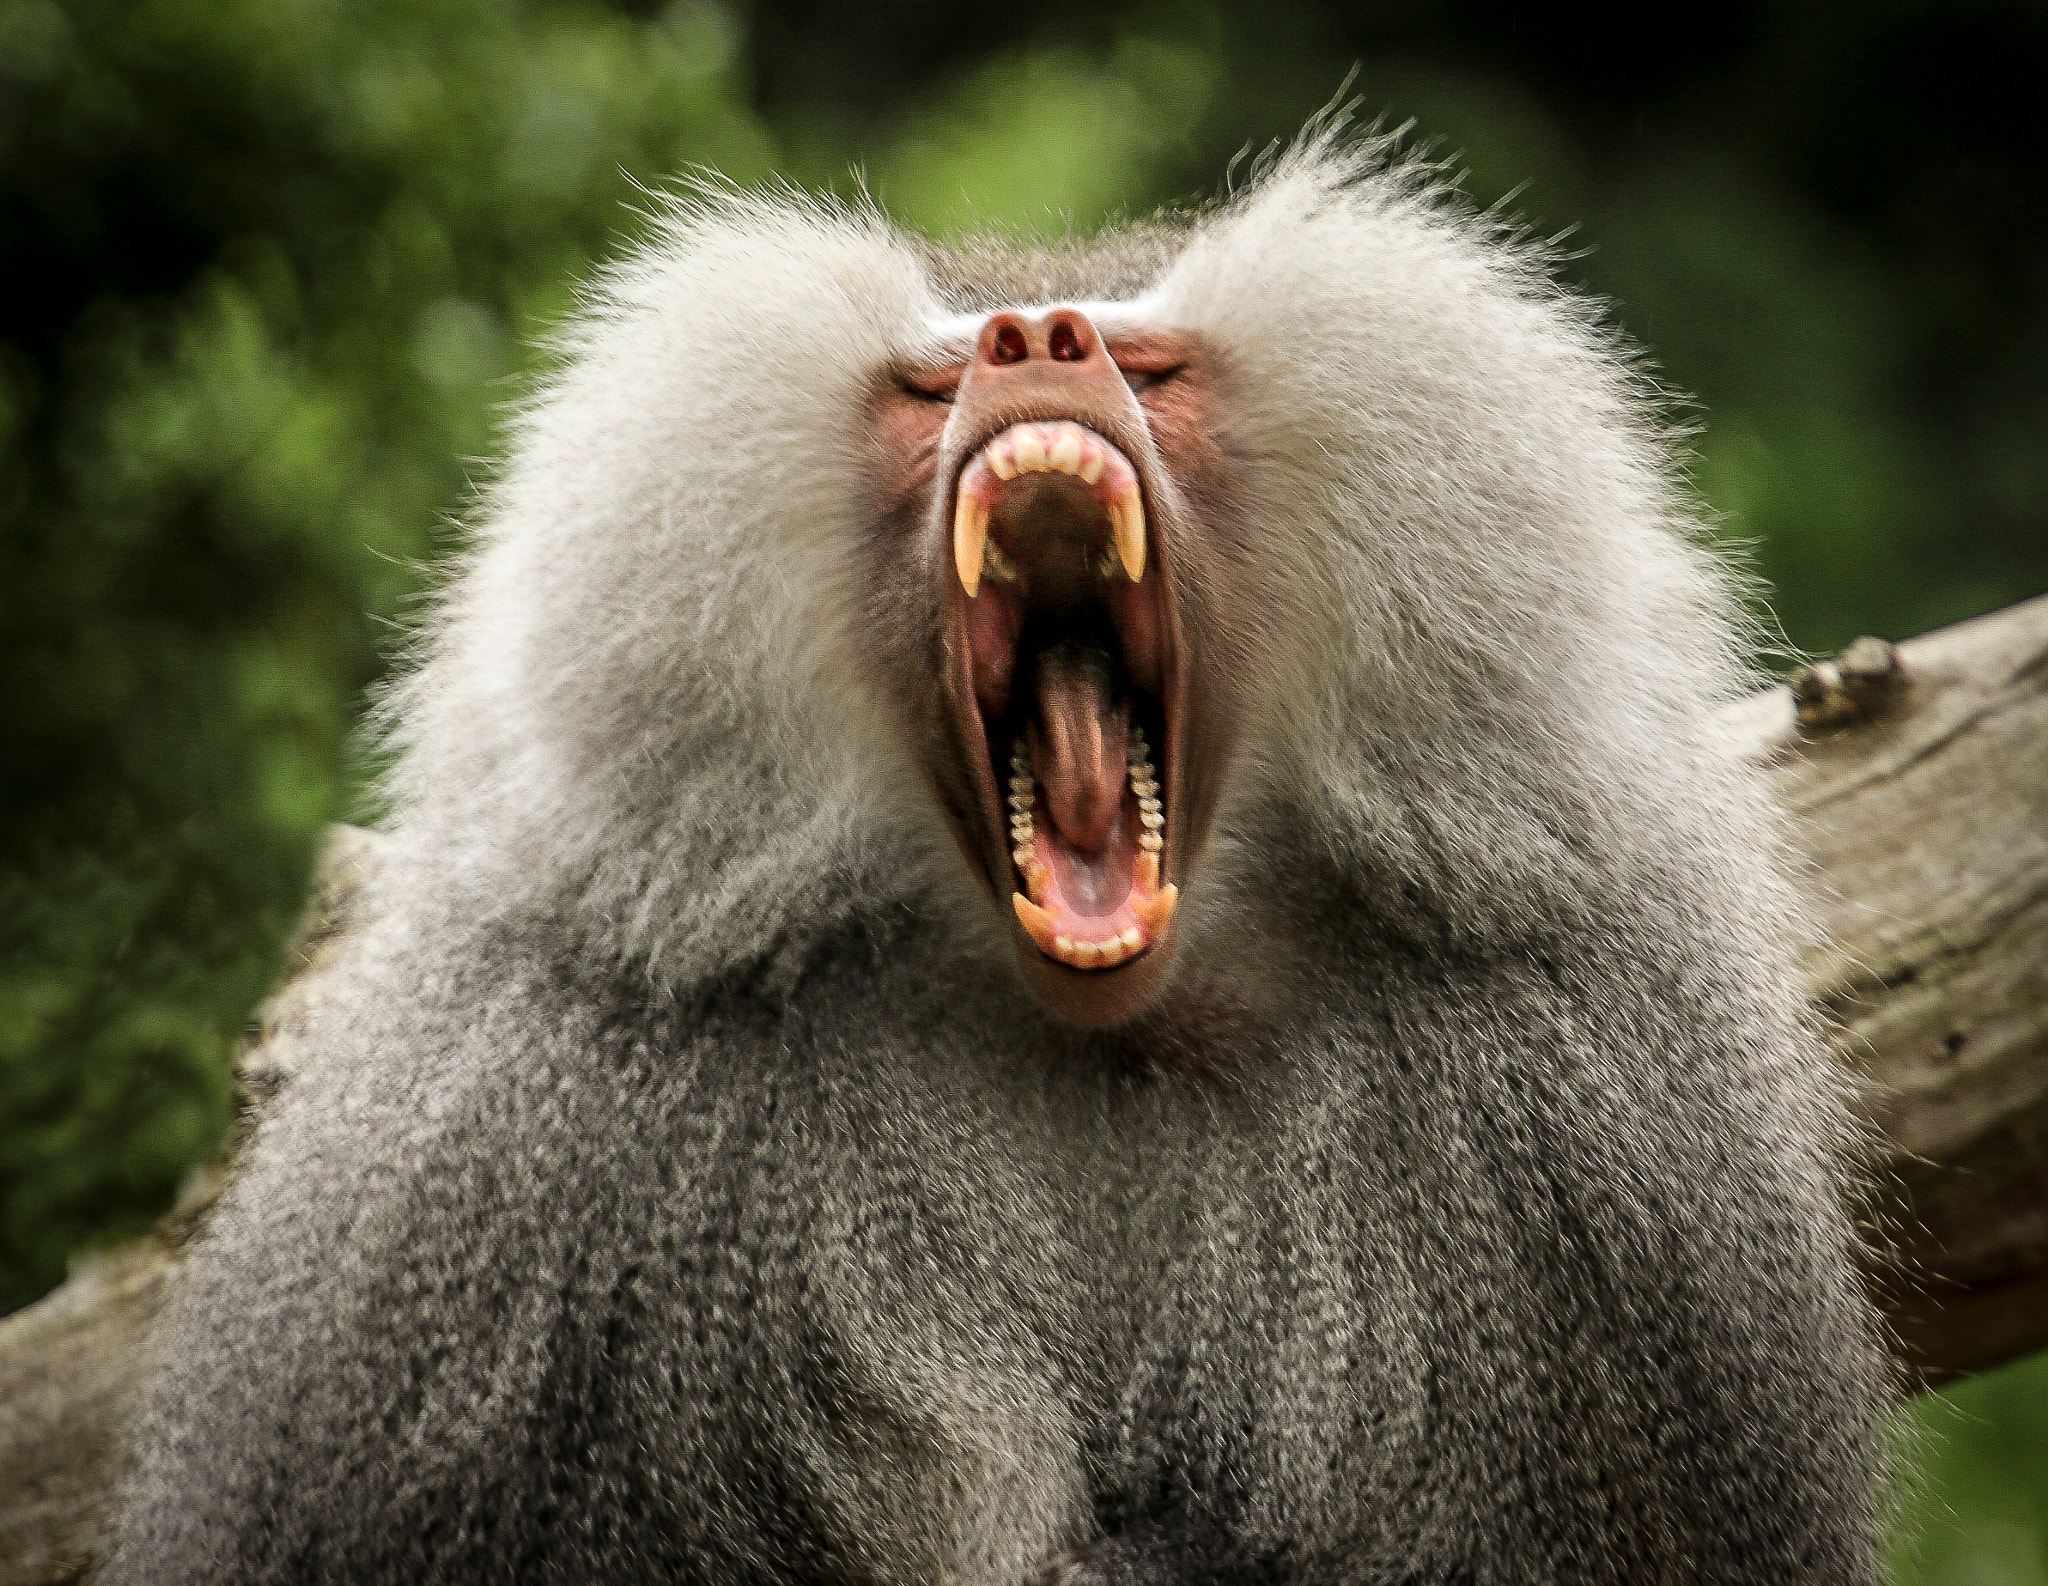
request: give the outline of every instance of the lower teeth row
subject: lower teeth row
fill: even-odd
[[[1141,850],[1157,854],[1163,849],[1163,830],[1165,819],[1159,795],[1160,787],[1149,758],[1149,751],[1142,729],[1132,728],[1128,749],[1129,781],[1138,803],[1142,830],[1138,840]]]
[[[1128,781],[1138,803],[1142,830],[1138,840],[1141,850],[1155,854],[1162,852],[1164,819],[1160,790],[1143,730],[1133,727],[1127,745]],[[1028,745],[1021,737],[1013,746],[1008,800],[1014,863],[1021,872],[1034,858],[1035,827],[1032,813],[1035,801],[1035,784]]]
[[[1009,802],[1011,813],[1010,820],[1014,863],[1021,872],[1033,859],[1034,828],[1032,811],[1035,800],[1035,787],[1028,747],[1021,737],[1012,748]]]

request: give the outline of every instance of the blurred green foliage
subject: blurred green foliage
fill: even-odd
[[[1356,69],[1364,113],[1418,121],[1484,204],[1500,201],[1576,253],[1566,265],[1699,401],[1698,482],[1731,539],[1751,544],[1792,642],[1830,650],[1862,630],[1902,635],[2048,588],[2048,274],[2035,235],[2048,183],[2048,125],[2031,106],[2048,65],[2048,12],[2041,4],[1733,5],[1638,33],[1578,12],[1406,0],[1350,11],[1302,0],[1052,0],[1025,15],[917,0],[865,4],[545,0],[0,0],[0,608],[7,676],[0,725],[0,1310],[47,1289],[73,1252],[145,1225],[227,1123],[229,1049],[276,966],[319,831],[359,796],[351,727],[494,444],[494,426],[585,271],[636,233],[648,190],[693,165],[847,190],[860,178],[904,221],[940,232],[982,224],[1078,227],[1211,191],[1233,156],[1293,132]],[[2048,1371],[2035,1361],[1926,1408],[1902,1579],[2048,1584]]]
[[[1894,1527],[1894,1579],[1907,1586],[2048,1586],[2048,1354],[2043,1354],[1920,1401],[1898,1417],[1903,1471],[1901,1512]]]

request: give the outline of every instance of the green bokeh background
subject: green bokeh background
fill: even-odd
[[[276,967],[321,827],[358,807],[354,720],[495,442],[496,422],[588,267],[631,241],[652,188],[690,166],[849,191],[859,176],[903,221],[941,233],[983,223],[1077,228],[1211,190],[1233,157],[1288,135],[1341,89],[1466,169],[1468,191],[1566,239],[1569,275],[1608,299],[1675,389],[1698,398],[1697,482],[1730,539],[1750,546],[1792,647],[1825,652],[1863,631],[1901,636],[2048,589],[2048,259],[2038,241],[2048,190],[2048,9],[2039,4],[1740,4],[1625,22],[1497,4],[1053,1],[1020,13],[931,0],[749,5],[743,0],[0,0],[0,941],[0,1310],[35,1298],[78,1252],[145,1226],[226,1126],[230,1046]],[[2048,1585],[2048,1360],[2034,1360],[1927,1404],[1907,1420],[1901,1581]]]

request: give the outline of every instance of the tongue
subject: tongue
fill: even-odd
[[[1041,653],[1036,671],[1036,718],[1032,730],[1034,766],[1049,816],[1065,846],[1088,858],[1102,853],[1122,810],[1128,734],[1127,712],[1112,699],[1110,658],[1099,649],[1060,644]]]

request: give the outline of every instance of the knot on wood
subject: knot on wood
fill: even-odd
[[[1894,696],[1904,675],[1895,647],[1883,639],[1865,635],[1852,642],[1835,660],[1814,663],[1797,669],[1787,680],[1793,696],[1799,725],[1810,730],[1829,730],[1874,718]]]

